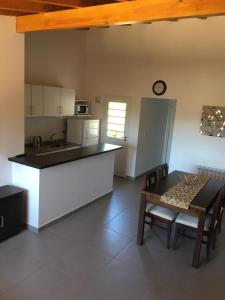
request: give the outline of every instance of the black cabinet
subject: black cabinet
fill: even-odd
[[[22,226],[23,208],[23,204],[24,190],[16,187],[10,186],[2,186],[4,187],[0,187],[0,241],[1,241],[10,237],[20,232]]]

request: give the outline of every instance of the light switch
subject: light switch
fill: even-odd
[[[96,104],[100,104],[101,102],[101,97],[100,96],[96,96],[95,101]]]

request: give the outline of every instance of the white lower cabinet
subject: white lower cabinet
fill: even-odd
[[[43,169],[38,169],[16,163],[12,163],[12,183],[16,186],[26,189],[27,193],[27,211],[25,223],[37,230],[71,212],[111,192],[113,185],[114,164],[115,156],[115,152],[109,152],[103,154],[85,158]]]

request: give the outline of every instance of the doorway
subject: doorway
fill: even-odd
[[[167,163],[169,164],[171,151],[173,132],[175,118],[176,108],[176,100],[164,99],[160,99],[142,98],[140,117],[139,126],[139,130],[137,148],[136,165],[135,172],[135,176],[141,175],[160,164]]]
[[[128,132],[128,118],[129,98],[125,97],[106,97],[105,106],[105,114],[103,128],[103,137],[102,135],[103,142],[113,144],[120,145],[124,147],[116,152],[115,165],[115,170],[114,172],[116,176],[126,177],[127,161],[127,154]]]

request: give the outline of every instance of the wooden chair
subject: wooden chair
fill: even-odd
[[[223,192],[221,192],[221,198],[222,196],[221,203],[222,201],[221,206],[218,219],[218,232],[220,235],[222,227],[222,222],[223,216],[225,205],[225,188],[223,188]],[[213,212],[213,208],[211,208],[208,214],[211,216],[212,216]]]
[[[160,179],[165,178],[168,174],[168,166],[167,164],[164,164],[160,165],[158,168],[157,166],[158,174],[158,179]]]
[[[207,237],[206,238],[206,242],[203,238],[202,243],[206,244],[206,256],[209,261],[210,257],[211,247],[215,248],[216,240],[218,229],[219,222],[218,221],[219,219],[221,206],[223,205],[223,198],[222,196],[224,192],[224,188],[223,190],[222,188],[216,200],[212,210],[213,211],[212,215],[207,214],[205,221],[203,236]],[[182,231],[182,235],[192,239],[194,238],[186,234],[186,229],[197,231],[198,222],[198,218],[196,217],[181,213],[177,216],[177,217],[175,221],[176,226],[175,229],[175,233],[173,245],[173,249],[176,250],[177,246],[177,242],[179,237]]]
[[[165,224],[166,224],[167,232],[167,247],[169,250],[170,246],[170,241],[172,226],[173,223],[176,218],[177,214],[169,209],[162,207],[149,203],[148,203],[146,208],[145,215],[145,223],[149,224],[151,226],[156,222],[154,221],[159,221]],[[167,176],[168,172],[168,166],[166,165],[162,165],[152,170],[148,173],[145,176],[144,185],[144,189],[148,188],[152,185],[156,184],[159,179],[164,177]],[[151,221],[151,222],[146,221],[146,217],[150,217]]]
[[[218,233],[220,234],[221,233],[222,223],[223,216],[225,204],[225,198],[224,196],[223,202],[221,206],[219,218],[218,223]]]

